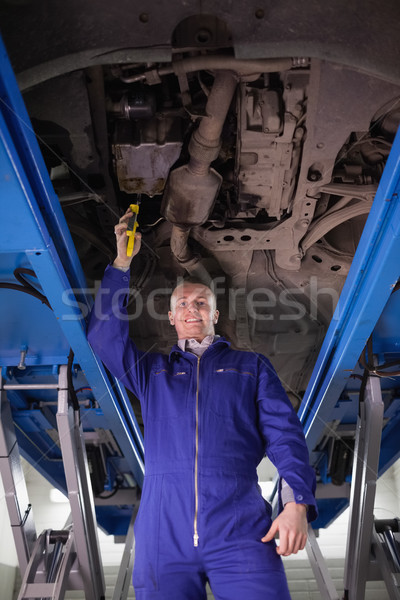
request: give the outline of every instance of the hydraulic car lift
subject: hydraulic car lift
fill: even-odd
[[[83,589],[87,599],[100,600],[105,593],[95,522],[110,534],[127,535],[126,549],[113,599],[126,598],[132,564],[133,523],[144,473],[142,437],[125,390],[104,368],[93,353],[85,337],[85,318],[92,301],[57,198],[54,192],[4,48],[0,40],[0,280],[2,312],[0,344],[1,388],[0,466],[23,582],[19,598],[49,597],[63,599],[66,589]],[[399,598],[398,521],[379,523],[372,518],[376,478],[400,456],[397,429],[400,418],[400,376],[387,369],[387,361],[400,360],[400,297],[392,292],[400,274],[400,134],[397,135],[351,268],[299,412],[314,465],[320,476],[317,492],[320,515],[315,527],[326,527],[350,504],[351,508],[345,576],[346,597],[351,600],[364,598],[366,575],[385,580],[391,598]],[[30,505],[19,462],[19,453],[55,486],[69,496],[72,518],[63,531],[48,530],[37,537]],[[307,550],[323,599],[338,598],[311,528]],[[355,457],[352,477],[342,465],[355,439]],[[338,463],[344,477],[334,477],[333,457],[344,450]],[[370,337],[369,349],[360,366],[359,359]],[[391,379],[377,378],[383,368]],[[88,475],[88,461],[97,477]],[[109,498],[102,497],[104,488],[109,490]]]
[[[400,384],[399,374],[400,350],[400,299],[397,293],[400,270],[400,130],[396,137],[371,210],[307,390],[298,414],[303,424],[313,464],[323,474],[328,472],[327,463],[331,460],[326,449],[330,441],[344,446],[346,454],[352,453],[351,433],[355,439],[350,502],[350,513],[344,582],[345,599],[360,600],[364,598],[366,581],[384,578],[391,599],[400,598],[400,547],[399,520],[380,522],[374,520],[373,512],[377,477],[399,458],[400,452],[397,429],[399,420]],[[325,482],[318,485],[317,493],[320,515],[314,527],[325,526],[348,505],[348,485],[333,486],[326,475]],[[307,549],[323,598],[335,599],[337,595],[320,555],[316,550],[315,539],[311,533]],[[383,360],[381,367],[376,364]]]
[[[143,439],[125,389],[103,368],[86,341],[84,316],[88,313],[93,299],[87,294],[85,279],[57,198],[53,189],[3,45],[0,39],[0,193],[1,197],[0,280],[2,312],[0,361],[1,369],[1,387],[0,465],[23,584],[18,598],[63,598],[67,589],[83,589],[87,599],[98,600],[106,594],[97,537],[97,523],[108,533],[127,537],[128,543],[114,595],[114,599],[126,597],[132,568],[132,522],[138,507],[138,492],[144,478]],[[37,538],[33,521],[33,510],[29,502],[19,459],[19,453],[70,500],[71,520],[63,531],[46,531]],[[100,492],[110,490],[106,497]],[[88,462],[92,470],[89,478]]]

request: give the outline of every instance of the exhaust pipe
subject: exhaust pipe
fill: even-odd
[[[218,156],[221,144],[221,133],[237,84],[236,75],[230,71],[221,71],[216,74],[213,86],[206,105],[206,116],[202,118],[198,128],[194,132],[189,143],[190,163],[171,172],[164,196],[161,212],[172,225],[171,244],[171,249],[177,260],[190,274],[203,278],[209,279],[209,275],[190,250],[187,243],[191,228],[202,225],[208,218],[213,208],[222,180],[222,176],[209,166]]]

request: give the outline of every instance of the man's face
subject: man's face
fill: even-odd
[[[171,325],[175,326],[176,331],[179,339],[189,339],[193,338],[200,342],[208,335],[214,335],[214,326],[217,321],[220,312],[215,307],[215,299],[210,289],[205,285],[193,283],[184,283],[175,289],[171,298],[171,310],[168,314]]]

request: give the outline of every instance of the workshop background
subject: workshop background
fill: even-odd
[[[64,496],[52,488],[48,482],[24,460],[23,462],[24,472],[38,530],[40,532],[50,526],[55,529],[62,528],[69,515],[69,505]],[[6,507],[3,487],[0,480],[0,530],[1,534],[0,555],[0,564],[1,600],[16,600],[21,580],[17,565],[17,559]],[[339,594],[343,594],[343,575],[349,510],[348,509],[329,527],[320,531],[318,540],[328,568]],[[292,600],[320,600],[321,597],[305,550],[294,556],[283,559],[289,584]],[[396,517],[400,512],[400,461],[398,461],[378,480],[374,516],[379,519]],[[99,529],[99,538],[106,582],[106,600],[111,600],[124,547],[124,543],[114,544],[114,536],[107,536]],[[367,582],[367,590],[364,600],[390,600],[383,581]],[[84,600],[84,593],[79,591],[66,592],[65,600]],[[269,482],[261,480],[263,473],[270,473],[269,465],[264,468],[263,462],[259,470],[261,487],[267,489]],[[135,599],[134,591],[131,585],[128,600]],[[209,590],[208,600],[214,598]]]

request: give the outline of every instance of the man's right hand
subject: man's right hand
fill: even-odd
[[[117,247],[117,258],[113,261],[113,266],[119,268],[127,268],[129,267],[134,256],[140,251],[141,243],[141,233],[137,232],[135,234],[135,241],[133,249],[132,256],[128,257],[127,252],[128,237],[126,234],[129,219],[131,218],[133,214],[130,207],[120,219],[119,222],[114,229],[116,237]]]

